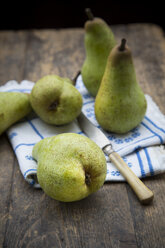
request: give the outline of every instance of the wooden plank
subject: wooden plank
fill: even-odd
[[[130,217],[129,208],[126,203],[127,196],[124,188],[119,184],[106,185],[99,191],[95,194],[81,201],[73,203],[61,203],[49,198],[40,190],[34,190],[24,182],[20,173],[19,170],[15,170],[15,182],[13,186],[13,192],[11,201],[10,212],[11,219],[9,221],[4,244],[6,247],[10,247],[14,244],[15,247],[71,247],[75,248],[80,247],[136,247],[135,239],[132,222]]]
[[[1,248],[3,243],[5,232],[6,222],[8,218],[10,202],[11,192],[12,185],[13,171],[13,167],[14,157],[12,149],[10,146],[10,145],[5,136],[6,135],[2,135],[0,138],[0,159],[1,157],[0,166],[0,196],[1,194],[0,209],[0,246]]]
[[[52,30],[35,30],[29,34],[29,40],[30,38],[29,45],[27,50],[26,71],[24,77],[32,81],[36,81],[43,76],[49,74],[56,74],[65,77],[73,78],[80,69],[85,57],[84,50],[83,41],[83,37],[84,33],[82,29],[75,29],[66,31],[60,30],[56,31]],[[77,35],[74,37],[72,36]]]
[[[165,241],[165,208],[164,210],[165,198],[164,194],[165,186],[164,184],[165,180],[165,176],[163,175],[161,176],[154,177],[156,178],[148,179],[144,180],[145,184],[154,191],[155,197],[153,204],[142,208],[130,191],[129,186],[128,189],[128,195],[130,202],[130,210],[132,214],[134,222],[134,226],[137,242],[138,247],[147,248],[153,247],[155,248],[164,247]]]
[[[13,80],[17,80],[18,82],[22,79],[24,70],[24,60],[26,55],[25,50],[26,52],[27,42],[27,37],[28,33],[19,31],[16,32],[12,31],[1,31],[0,34],[0,50],[1,48],[0,57],[1,64],[0,69],[0,85],[1,85],[7,82],[5,81]]]
[[[101,190],[89,197],[81,201],[73,203],[61,203],[49,198],[42,191],[31,188],[23,179],[17,165],[14,172],[13,184],[10,208],[10,214],[11,218],[8,221],[4,243],[4,247],[69,247],[84,247],[96,248],[105,247],[137,247],[132,217],[129,210],[130,208],[125,184],[121,183],[115,184],[106,184]],[[29,35],[29,41],[27,49],[27,56],[24,73],[24,78],[35,81],[44,75],[51,73],[56,73],[61,76],[67,76],[72,78],[81,67],[84,59],[83,34],[83,30],[70,29],[57,31],[52,30],[48,31],[32,31]]]
[[[0,59],[1,63],[0,70],[0,85],[5,84],[7,80],[13,79],[20,80],[22,77],[25,52],[26,40],[26,35],[22,32],[4,31],[0,33]],[[9,214],[10,201],[12,186],[13,172],[13,168],[15,156],[5,134],[0,136],[0,159],[1,157],[0,164],[0,193],[1,197],[0,206],[0,246],[1,248],[4,238],[5,232],[7,219],[10,217]]]
[[[148,93],[154,100],[158,105],[163,113],[165,114],[165,96],[164,98],[165,90],[165,43],[164,34],[160,28],[154,25],[143,25],[143,30],[141,25],[129,25],[127,28],[127,33],[128,40],[133,51],[134,59],[135,64],[139,81],[145,93]],[[164,209],[165,201],[165,175],[161,175],[154,178],[150,178],[145,180],[146,185],[154,191],[155,197],[153,204],[150,206],[142,208],[140,204],[136,200],[131,191],[129,187],[127,187],[130,204],[130,208],[133,218],[135,231],[137,242],[138,247],[146,248],[155,247],[165,247],[165,207]],[[117,31],[121,33],[120,30]]]

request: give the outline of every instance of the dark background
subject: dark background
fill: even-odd
[[[57,0],[49,0],[17,1],[7,1],[0,3],[0,29],[16,29],[14,30],[23,29],[30,29],[35,28],[39,29],[46,28],[56,28],[83,27],[84,23],[87,20],[84,10],[87,6],[91,8],[95,16],[101,17],[110,25],[116,24],[139,23],[154,23],[160,25],[165,31],[164,10],[163,1],[156,1],[152,2],[146,1],[138,1],[134,0],[130,1],[120,1],[116,0],[110,1],[101,0],[97,1],[93,1]]]

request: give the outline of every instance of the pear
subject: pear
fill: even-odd
[[[136,127],[142,120],[145,114],[147,106],[146,100],[144,94],[137,81],[136,77],[135,70],[132,58],[131,50],[127,47],[125,39],[122,39],[121,44],[114,47],[111,52],[108,59],[104,75],[96,98],[95,105],[95,112],[96,118],[101,127],[106,130],[110,132],[121,133],[125,133]]]
[[[56,75],[47,75],[42,78],[36,82],[31,92],[30,97],[30,101],[33,109],[42,120],[49,124],[61,125],[66,124],[72,121],[80,114],[82,106],[82,97],[78,90],[72,85],[74,83],[70,79],[66,78],[62,78]]]
[[[24,117],[32,111],[31,104],[30,106],[29,98],[28,94],[21,93],[15,92],[0,92],[0,135],[8,128],[13,124],[15,123]]]
[[[37,175],[38,181],[41,187],[47,195],[59,201],[66,202],[70,202],[79,200],[84,198],[100,189],[100,188],[104,183],[106,175],[107,169],[106,164],[106,160],[103,152],[93,141],[86,137],[79,134],[71,133],[65,133],[55,136],[43,139],[34,146],[32,154],[38,165],[37,170]]]
[[[89,19],[85,24],[85,40],[86,58],[82,67],[81,73],[84,84],[90,93],[91,95],[96,96],[103,76],[108,56],[113,47],[116,45],[116,42],[113,34],[110,28],[104,20],[100,18],[94,18],[90,10],[91,9],[86,9],[86,12],[89,18]]]

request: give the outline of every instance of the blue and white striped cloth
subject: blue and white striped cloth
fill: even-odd
[[[148,106],[146,115],[140,125],[125,135],[120,135],[104,132],[106,134],[113,146],[114,150],[120,154],[128,165],[138,177],[142,178],[147,176],[151,176],[165,172],[165,151],[164,147],[165,139],[165,117],[161,112],[150,96],[146,95],[147,102]],[[32,156],[32,149],[37,142],[44,138],[56,135],[61,133],[72,132],[84,135],[80,129],[76,121],[64,126],[58,127],[51,125],[45,123],[32,113],[32,114],[10,128],[8,129],[7,133],[19,163],[20,169],[26,181],[35,187],[40,187],[38,183],[35,180],[35,176],[37,172],[37,165]],[[100,128],[95,118],[94,111],[94,98],[90,96],[90,95],[84,86],[80,75],[77,80],[76,86],[83,96],[83,112],[94,124]],[[17,92],[25,92],[29,93],[35,83],[25,80],[19,84],[15,81],[10,81],[0,88],[0,91]],[[107,157],[107,174],[106,181],[123,181],[124,179],[120,173],[113,164],[109,162]]]

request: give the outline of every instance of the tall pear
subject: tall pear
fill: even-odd
[[[21,119],[31,112],[32,110],[29,100],[29,98],[28,94],[21,93],[15,92],[0,92],[0,135],[8,128],[13,124]]]
[[[110,52],[115,45],[116,44],[114,36],[110,28],[104,20],[100,18],[94,18],[90,10],[91,9],[86,9],[86,12],[89,18],[89,19],[85,24],[85,40],[86,58],[82,67],[82,68],[81,72],[83,81],[86,87],[91,94],[91,95],[96,96],[103,76],[107,60],[108,57]]]
[[[96,118],[101,127],[106,130],[111,132],[120,133],[125,133],[136,127],[142,120],[145,114],[147,105],[146,100],[144,94],[137,81],[131,53],[131,51],[126,45],[126,40],[122,39],[121,45],[114,47],[109,56],[104,74],[99,91],[98,92],[95,103],[95,112]]]

